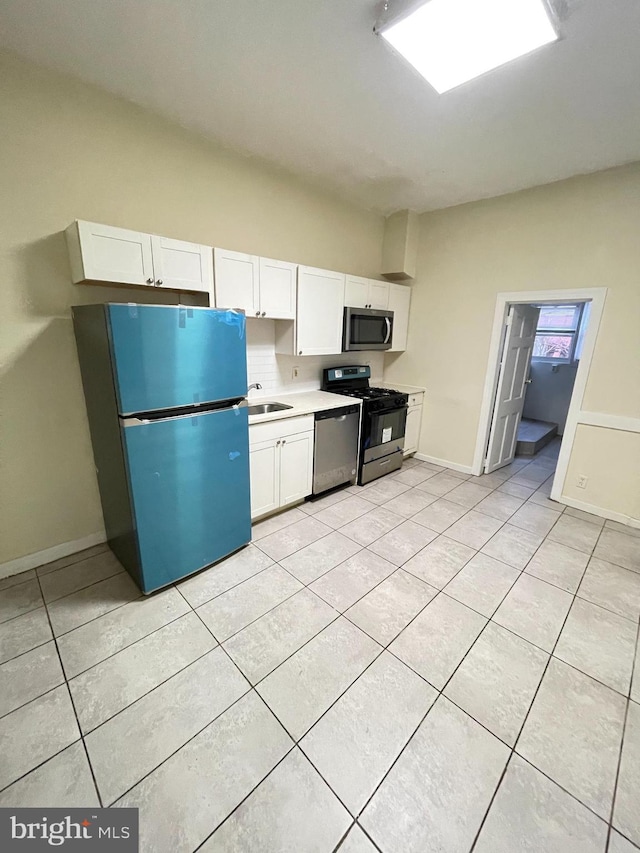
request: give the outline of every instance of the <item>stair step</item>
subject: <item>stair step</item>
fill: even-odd
[[[533,456],[551,441],[557,435],[558,425],[554,423],[528,419],[522,419],[519,426],[518,430],[516,450],[516,455],[521,456]]]

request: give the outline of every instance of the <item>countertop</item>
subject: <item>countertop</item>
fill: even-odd
[[[381,382],[370,383],[379,387],[397,390],[403,393],[411,394],[426,393],[426,388],[418,386],[406,385],[385,381],[379,381]]]
[[[293,408],[266,414],[249,416],[249,425],[301,416],[354,404],[361,405],[361,401],[356,398],[315,390],[317,391],[286,393],[279,392],[248,398],[249,405],[271,402],[276,402],[292,406]]]

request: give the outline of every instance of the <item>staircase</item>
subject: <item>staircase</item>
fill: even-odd
[[[516,456],[533,456],[545,446],[557,435],[558,425],[554,423],[528,419],[523,418],[520,423],[517,436]]]

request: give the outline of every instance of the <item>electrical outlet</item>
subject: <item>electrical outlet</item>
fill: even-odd
[[[576,484],[578,488],[584,489],[587,487],[588,479],[585,475],[579,475],[577,479]]]
[[[299,377],[299,367],[295,365],[292,369],[292,378],[295,379]]]

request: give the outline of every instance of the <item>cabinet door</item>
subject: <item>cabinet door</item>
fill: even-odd
[[[284,506],[307,496],[312,492],[313,453],[314,439],[314,432],[305,432],[282,439],[280,443],[280,506]]]
[[[277,509],[279,505],[279,466],[280,448],[275,439],[250,445],[250,475],[251,515],[252,519]]]
[[[412,453],[418,450],[420,430],[421,424],[422,406],[408,408],[405,429],[405,439],[404,454]]]
[[[259,315],[259,268],[258,257],[248,254],[229,251],[215,248],[214,253],[215,287],[216,307],[221,308],[232,308],[244,310],[248,317]]]
[[[126,284],[154,286],[154,275],[150,235],[110,226],[82,221],[77,222],[84,279]]]
[[[295,319],[296,313],[296,281],[297,265],[292,263],[260,258],[259,263],[259,290],[260,296],[259,305],[261,316],[274,319]]]
[[[369,308],[383,310],[388,308],[389,296],[389,291],[390,287],[388,282],[386,282],[375,280],[369,280]]]
[[[411,289],[409,286],[394,284],[389,284],[389,293],[388,308],[394,312],[392,344],[390,351],[404,351],[407,347],[407,342],[411,293]]]
[[[345,281],[345,274],[305,267],[299,267],[298,278],[297,346],[296,355],[313,355],[336,354],[342,352],[342,335]]]
[[[151,240],[155,281],[156,285],[166,288],[208,292],[212,289],[213,279],[212,248],[196,244],[152,235]]]
[[[345,296],[344,305],[348,307],[353,307],[364,308],[369,307],[369,280],[364,278],[353,276],[346,276],[345,289]]]

